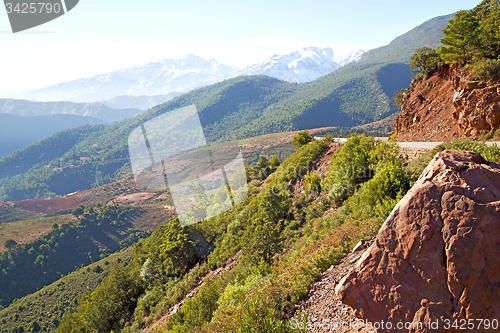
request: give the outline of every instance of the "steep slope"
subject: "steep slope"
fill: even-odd
[[[7,155],[44,138],[64,129],[86,124],[100,124],[105,123],[101,120],[96,118],[72,115],[31,116],[15,116],[10,114],[0,113],[0,157]]]
[[[417,48],[424,46],[435,48],[441,45],[439,40],[444,37],[443,29],[447,26],[449,20],[454,18],[454,14],[448,14],[450,15],[441,16],[431,19],[395,39],[389,44],[385,46],[367,51],[361,57],[361,61],[374,63],[379,62],[398,62],[409,63],[411,57]]]
[[[61,102],[34,102],[25,100],[7,99],[0,99],[0,112],[21,116],[43,116],[63,114],[92,117],[101,119],[104,122],[111,122],[120,121],[124,119],[132,117],[143,112],[136,108],[122,108],[118,109],[112,108],[101,103],[83,103]]]
[[[297,83],[303,83],[312,81],[324,75],[328,74],[349,63],[357,61],[363,52],[363,50],[353,47],[339,46],[333,48],[330,47],[321,49],[317,47],[307,47],[286,55],[276,55],[260,63],[250,66],[232,76],[235,77],[242,75],[265,75],[277,78],[288,82]]]
[[[468,137],[476,137],[489,134],[491,135],[500,128],[500,78],[493,79],[488,81],[471,81],[463,72],[461,66],[454,65],[440,67],[431,72],[427,80],[414,80],[403,97],[402,110],[396,119],[393,130],[393,135],[400,141],[442,141]]]

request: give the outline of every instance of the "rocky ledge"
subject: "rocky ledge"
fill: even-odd
[[[414,79],[411,84],[407,93],[403,94],[402,111],[396,118],[393,128],[393,133],[399,141],[438,141],[451,140],[468,137],[474,137],[497,130],[500,126],[500,78],[487,81],[471,81],[464,75],[460,66],[456,65],[439,67],[431,72],[428,80]]]
[[[444,151],[436,155],[414,186],[396,206],[382,227],[375,241],[358,261],[355,268],[343,278],[335,290],[338,298],[355,310],[356,316],[372,323],[423,323],[406,329],[379,329],[378,332],[490,332],[500,330],[486,330],[484,325],[480,327],[480,320],[500,320],[500,164],[486,162],[478,153],[459,151]],[[461,330],[460,325],[465,322],[467,330]],[[458,330],[453,327],[453,323],[457,324]]]

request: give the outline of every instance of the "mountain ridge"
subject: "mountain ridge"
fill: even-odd
[[[219,63],[213,59],[206,60],[198,56],[190,54],[184,59],[164,59],[152,62],[145,65],[138,65],[123,69],[57,84],[47,87],[26,92],[9,94],[9,96],[26,99],[33,99],[42,101],[57,100],[68,100],[74,102],[93,102],[110,99],[124,95],[130,95],[131,90],[137,95],[164,95],[174,92],[190,90],[220,81],[227,77],[235,70],[231,67]],[[189,79],[194,76],[198,78],[195,83]]]
[[[335,50],[330,47],[322,48],[312,46],[302,48],[297,51],[284,55],[275,55],[264,61],[250,66],[236,73],[232,77],[244,75],[266,75],[280,79],[288,82],[297,83],[304,83],[312,81],[322,76],[330,73],[349,63],[359,60],[363,50],[353,47],[345,47],[347,46],[337,47]]]
[[[86,124],[102,124],[105,122],[95,117],[62,114],[43,116],[18,116],[4,113],[0,113],[0,141],[2,144],[0,147],[0,157],[8,155],[40,140],[64,129]]]
[[[108,106],[122,108],[130,102],[135,107],[145,110],[154,106],[154,102],[161,104],[183,93],[205,86],[243,75],[266,75],[290,82],[305,83],[330,73],[346,64],[357,60],[363,51],[359,48],[339,45],[333,48],[306,47],[286,55],[276,55],[260,63],[255,64],[241,70],[219,63],[213,59],[206,60],[196,55],[191,54],[182,59],[164,59],[115,71],[61,83],[40,89],[18,93],[3,94],[18,99],[45,101],[54,100],[58,101],[85,102],[100,102]]]
[[[137,109],[115,109],[101,103],[77,103],[61,101],[62,102],[42,102],[12,99],[0,99],[0,113],[22,116],[46,116],[60,114],[66,114],[78,116],[87,116],[101,119],[102,121],[111,123],[116,121],[120,121],[142,113],[144,111]]]

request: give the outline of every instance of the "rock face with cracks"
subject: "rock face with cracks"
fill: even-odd
[[[373,323],[389,322],[395,326],[398,322],[405,323],[422,323],[422,328],[415,324],[408,329],[379,329],[380,332],[491,332],[500,330],[486,330],[484,324],[479,328],[480,319],[500,320],[500,164],[486,162],[478,153],[459,151],[445,151],[437,154],[427,167],[415,185],[397,205],[382,227],[375,241],[360,259],[352,272],[345,276],[336,288],[336,296],[346,304],[354,308],[357,316]],[[458,329],[451,327],[447,330],[447,322],[451,325],[457,319]],[[460,324],[470,319],[462,330]]]
[[[393,128],[393,133],[398,141],[436,141],[455,140],[460,138],[473,137],[497,131],[500,127],[500,77],[485,81],[470,81],[459,65],[446,65],[434,69],[426,80],[418,79],[413,80],[407,92],[403,96],[401,113],[397,116]]]

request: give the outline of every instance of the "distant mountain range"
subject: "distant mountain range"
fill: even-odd
[[[9,99],[0,99],[0,113],[3,113],[20,116],[44,116],[60,114],[74,115],[91,117],[100,119],[102,123],[110,123],[132,117],[143,112],[142,110],[136,108],[132,109],[128,108],[118,109],[110,107],[101,103],[83,103],[61,102],[34,102],[25,100]]]
[[[101,101],[99,102],[111,108],[120,109],[132,109],[147,110],[157,105],[161,104],[174,98],[183,94],[179,92],[173,92],[165,95],[147,96],[146,95],[140,96],[135,96],[127,95],[119,96],[106,100]]]
[[[233,77],[244,75],[265,75],[289,82],[294,83],[304,83],[312,81],[320,77],[330,73],[349,63],[358,61],[364,51],[358,48],[345,46],[338,46],[333,49],[329,47],[321,49],[316,47],[311,47],[303,48],[298,51],[282,56],[276,55],[260,63],[250,66],[245,69],[234,74]]]
[[[103,120],[87,116],[81,116],[65,114],[52,115],[48,116],[17,116],[9,114],[0,113],[0,157],[7,155],[64,129],[85,124],[103,124]]]
[[[207,60],[195,55],[190,55],[183,59],[168,59],[157,61],[141,66],[136,66],[103,74],[62,83],[40,89],[8,95],[13,98],[43,101],[61,101],[84,102],[93,102],[112,99],[118,96],[128,95],[139,96],[144,95],[148,96],[165,95],[174,92],[183,92],[218,82],[228,77],[235,72],[234,68],[219,63],[213,59]]]
[[[219,63],[213,59],[207,60],[195,55],[190,55],[183,59],[166,59],[154,62],[141,66],[136,66],[112,72],[62,83],[40,89],[17,93],[5,94],[1,97],[41,101],[101,102],[106,105],[116,108],[137,108],[144,110],[165,102],[183,93],[231,78],[243,75],[266,75],[293,83],[303,83],[312,81],[337,69],[348,63],[358,60],[363,52],[360,48],[344,46],[338,46],[333,48],[324,48],[310,47],[285,55],[280,56],[276,55],[267,60],[244,69],[240,70]]]

